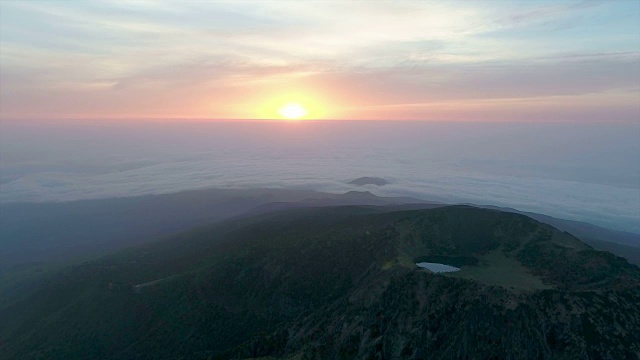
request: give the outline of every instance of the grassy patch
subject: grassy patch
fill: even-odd
[[[550,289],[551,286],[544,284],[542,280],[532,274],[519,262],[515,259],[507,257],[501,250],[495,250],[479,257],[478,266],[469,266],[463,267],[460,271],[452,273],[448,273],[447,276],[451,276],[465,278],[475,280],[488,285],[500,286],[508,289],[532,291],[537,290]]]

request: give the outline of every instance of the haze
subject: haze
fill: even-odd
[[[36,123],[3,127],[0,145],[2,152],[0,198],[2,202],[29,201],[58,201],[171,192],[204,187],[241,188],[264,187],[307,189],[335,192],[368,190],[378,195],[410,196],[447,202],[470,202],[514,207],[621,229],[637,231],[640,218],[640,175],[638,125],[583,124],[579,128],[569,123],[544,124],[526,123],[461,123],[318,121],[300,123],[276,122],[180,122]],[[347,182],[361,176],[379,176],[392,181],[390,185],[357,187]]]
[[[408,195],[431,200],[508,206],[640,232],[640,3],[633,1],[607,2],[549,1],[523,2],[153,2],[43,2],[16,1],[0,3],[1,202],[59,201],[170,192],[207,187],[290,187],[336,192],[365,189],[379,195]],[[300,104],[305,121],[276,120],[285,104]],[[350,180],[362,176],[379,176],[392,182],[385,187],[347,185]]]

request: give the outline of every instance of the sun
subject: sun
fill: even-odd
[[[297,103],[288,103],[281,107],[278,112],[282,117],[289,119],[298,119],[302,118],[308,114],[308,111],[301,105]]]

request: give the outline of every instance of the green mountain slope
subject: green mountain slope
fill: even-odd
[[[462,206],[391,212],[372,207],[353,207],[300,209],[264,215],[199,229],[71,268],[55,277],[48,287],[0,312],[0,351],[11,359],[72,359],[87,358],[138,359],[251,358],[348,359],[555,358],[637,359],[640,353],[640,269],[613,255],[592,249],[572,236],[519,214]],[[462,267],[458,273],[436,274],[414,265],[419,261],[439,262]]]

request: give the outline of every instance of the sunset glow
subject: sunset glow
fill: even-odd
[[[0,69],[2,74],[0,117],[7,119],[50,118],[83,119],[197,118],[202,119],[267,119],[290,118],[279,110],[289,102],[301,104],[307,112],[296,111],[294,118],[321,119],[464,121],[559,121],[636,122],[639,117],[640,1],[585,2],[573,1],[403,2],[191,2],[113,1],[91,2],[67,1],[0,1]]]
[[[307,115],[307,111],[304,107],[297,103],[288,103],[279,109],[279,114],[283,117],[289,119],[298,119],[302,118]]]

